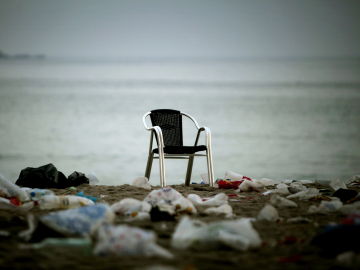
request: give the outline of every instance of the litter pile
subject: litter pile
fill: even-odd
[[[17,232],[0,229],[0,238],[18,239],[20,250],[42,250],[47,247],[74,247],[86,250],[92,256],[106,256],[126,258],[134,256],[153,257],[174,261],[179,265],[185,265],[181,256],[191,256],[191,250],[208,253],[209,251],[236,254],[239,258],[271,249],[275,252],[282,252],[288,256],[277,255],[277,262],[282,263],[306,263],[303,259],[308,253],[288,255],[291,250],[286,245],[310,246],[320,251],[317,259],[348,267],[358,267],[360,260],[358,241],[360,229],[360,202],[358,193],[360,181],[360,177],[354,177],[348,182],[333,180],[326,186],[321,186],[310,180],[277,180],[265,178],[259,179],[245,176],[229,171],[224,178],[217,180],[217,187],[213,188],[203,185],[152,188],[146,178],[140,177],[134,180],[131,186],[118,187],[123,190],[133,190],[134,196],[128,196],[113,192],[113,187],[95,186],[91,189],[88,183],[80,185],[76,184],[64,189],[44,188],[43,183],[38,185],[33,183],[26,186],[20,186],[0,176],[0,211],[5,211],[15,216],[26,217],[27,227]],[[104,196],[90,192],[97,189],[112,190]],[[50,166],[46,172],[51,172],[53,179],[59,179],[59,173]],[[289,236],[288,231],[291,226],[298,226],[302,229]],[[21,172],[21,179],[31,179],[26,176],[34,170],[27,173]],[[321,256],[323,254],[335,256],[336,260]],[[77,172],[75,176],[84,179],[85,175]],[[302,232],[307,228],[311,228],[312,233]],[[246,252],[254,249],[255,253]]]

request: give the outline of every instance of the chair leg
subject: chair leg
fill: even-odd
[[[146,166],[145,177],[149,178],[147,179],[149,180],[150,178],[152,166],[153,158],[154,154],[152,153],[150,153],[148,157],[147,165]]]
[[[206,152],[207,153],[206,157],[207,155],[207,164],[208,172],[209,184],[212,188],[214,185],[214,180],[213,163],[211,150],[208,149]]]
[[[165,187],[166,186],[165,173],[164,153],[161,151],[159,151],[159,160],[160,176],[160,183],[161,187]]]
[[[189,156],[189,159],[187,169],[185,181],[185,185],[188,186],[189,186],[191,178],[193,164],[194,158],[194,156]]]

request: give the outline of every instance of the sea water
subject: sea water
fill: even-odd
[[[68,175],[74,171],[95,174],[102,184],[113,185],[128,183],[133,179],[144,174],[147,157],[150,134],[143,128],[142,115],[153,109],[168,108],[184,111],[195,117],[201,126],[209,126],[212,132],[215,177],[223,177],[227,169],[255,178],[330,179],[346,179],[360,172],[360,61],[348,59],[321,59],[316,60],[282,59],[265,60],[255,59],[159,59],[146,59],[109,61],[48,59],[44,60],[0,60],[0,172],[14,182],[22,169],[52,163],[61,171]],[[182,183],[186,173],[186,160],[165,160],[168,184]],[[200,182],[200,174],[206,172],[206,158],[195,158],[192,182]],[[185,122],[184,142],[190,146],[194,143],[196,131],[191,122]],[[159,184],[159,164],[154,160],[151,178],[151,184]]]

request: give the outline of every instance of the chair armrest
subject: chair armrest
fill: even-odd
[[[159,153],[163,151],[164,145],[164,143],[162,131],[160,127],[158,126],[155,126],[151,127],[147,127],[145,128],[151,132],[151,134],[155,134],[155,135],[159,150]],[[152,139],[151,137],[150,148],[152,148]],[[151,151],[152,149],[148,150]]]
[[[203,126],[198,129],[197,135],[194,146],[197,146],[198,141],[201,133],[202,132],[204,131],[205,133],[205,143],[208,148],[210,144],[211,146],[211,133],[210,128]]]

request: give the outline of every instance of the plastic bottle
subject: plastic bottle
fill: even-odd
[[[28,188],[23,188],[23,190],[25,190],[29,196],[31,200],[36,201],[40,200],[43,196],[50,195],[54,195],[54,192],[50,190],[45,189],[41,189],[35,188],[34,189]]]
[[[40,209],[46,210],[55,209],[67,209],[79,207],[89,205],[94,205],[94,202],[89,199],[82,197],[70,195],[62,196],[48,195],[44,195],[39,201],[39,205]]]

